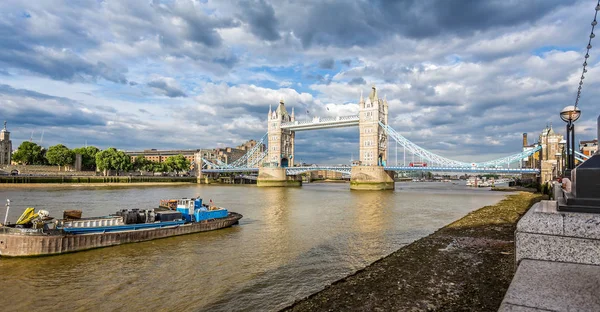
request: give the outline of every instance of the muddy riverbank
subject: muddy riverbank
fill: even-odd
[[[514,274],[514,233],[517,221],[534,203],[542,199],[541,195],[524,192],[509,196],[498,204],[481,208],[450,224],[430,235],[402,248],[347,277],[333,283],[321,291],[299,301],[284,310],[289,311],[477,311],[497,311],[500,304]]]

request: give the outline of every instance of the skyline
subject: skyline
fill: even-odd
[[[594,1],[530,1],[522,4],[491,1],[485,3],[416,1],[384,2],[305,1],[302,9],[294,2],[242,1],[168,1],[106,2],[102,1],[23,3],[11,0],[1,3],[0,52],[0,119],[8,120],[14,147],[44,132],[44,145],[64,144],[72,148],[91,144],[103,149],[112,146],[125,150],[233,147],[251,139],[259,139],[267,131],[267,109],[284,99],[288,109],[295,108],[297,119],[356,114],[360,92],[367,93],[372,85],[376,85],[381,96],[388,96],[391,126],[411,141],[439,155],[463,161],[485,161],[521,151],[521,133],[528,132],[530,141],[537,137],[546,124],[552,123],[556,132],[564,133],[564,124],[559,117],[560,109],[574,102],[594,11]],[[296,141],[296,157],[310,163],[342,163],[358,153],[358,132],[356,128],[300,132]],[[596,138],[596,120],[600,107],[592,98],[599,95],[598,56],[595,46],[591,51],[580,103],[582,117],[576,124],[577,141]],[[395,160],[394,144],[390,144],[389,160]]]

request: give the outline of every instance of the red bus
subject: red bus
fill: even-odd
[[[427,163],[423,162],[410,162],[409,165],[411,167],[426,167],[427,165]]]

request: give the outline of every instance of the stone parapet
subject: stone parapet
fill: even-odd
[[[389,171],[385,171],[383,166],[353,166],[351,169],[351,174],[350,189],[355,190],[393,190],[395,187],[395,183],[393,177],[393,172]]]
[[[558,211],[556,201],[543,201],[533,206],[518,223],[516,233],[516,261],[517,265],[522,259],[528,259],[600,265],[600,215],[596,214]]]

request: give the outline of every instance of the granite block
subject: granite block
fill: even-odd
[[[529,210],[521,219],[517,224],[516,232],[538,233],[540,234],[563,235],[563,214],[557,211],[556,205],[556,201],[541,201],[541,202],[534,204]]]
[[[498,311],[501,312],[554,312],[554,310],[550,310],[535,308],[505,303],[502,303]]]
[[[566,236],[594,239],[600,239],[600,214],[590,213],[564,213],[564,231],[563,235]]]
[[[516,263],[518,264],[525,259],[530,259],[568,262],[586,264],[600,265],[600,240],[541,234],[518,232],[515,235],[516,253],[515,251]]]
[[[500,311],[538,311],[533,309],[556,311],[600,311],[600,266],[532,260],[522,260],[518,268],[501,305]]]

